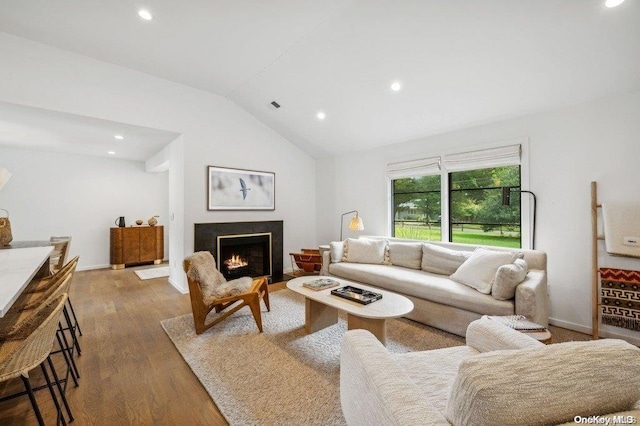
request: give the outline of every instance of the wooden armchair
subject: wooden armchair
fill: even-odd
[[[216,324],[222,321],[243,307],[249,305],[259,331],[263,331],[260,306],[260,299],[263,299],[268,311],[270,310],[267,279],[263,277],[251,280],[247,277],[230,281],[226,281],[220,272],[216,270],[214,258],[209,252],[199,252],[184,260],[183,266],[187,276],[196,334],[200,334]],[[234,281],[243,286],[243,291],[225,296],[212,293],[211,288],[211,283],[206,283],[206,277],[199,279],[198,275],[202,276],[202,270],[199,275],[196,268],[206,269],[208,273],[214,274],[216,278],[228,288],[233,289]],[[208,315],[214,308],[216,313],[221,314],[216,316],[207,324],[206,320]],[[232,308],[225,311],[228,307]]]

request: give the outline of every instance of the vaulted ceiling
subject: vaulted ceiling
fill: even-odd
[[[0,12],[0,31],[2,31],[225,96],[314,156],[364,149],[520,115],[558,108],[606,96],[640,89],[640,0],[627,0],[617,8],[604,8],[604,0],[281,0],[158,0],[142,2],[119,0],[3,0]],[[137,16],[138,7],[146,7],[155,18],[145,22]],[[403,88],[395,93],[389,87],[396,80]],[[325,112],[325,120],[318,120],[316,113]],[[282,106],[276,110],[270,102],[276,101]]]

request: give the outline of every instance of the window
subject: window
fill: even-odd
[[[521,248],[520,185],[520,166],[507,166],[449,173],[449,208],[450,216],[449,241],[463,243]],[[503,205],[503,187],[510,187],[510,205]]]
[[[387,164],[387,173],[391,183],[391,232],[394,237],[419,240],[446,241],[474,244],[518,248],[522,247],[522,235],[520,198],[521,180],[521,144],[512,145],[422,159]],[[502,202],[508,197],[509,203]]]
[[[441,175],[436,175],[396,179],[392,181],[393,202],[392,235],[399,238],[440,241],[442,237],[441,228]]]

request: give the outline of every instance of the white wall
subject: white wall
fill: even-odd
[[[160,224],[163,225],[168,213],[167,173],[146,173],[142,162],[105,158],[0,148],[0,164],[12,172],[13,176],[0,192],[0,207],[10,211],[13,239],[17,241],[48,240],[50,236],[71,236],[70,257],[80,255],[79,269],[107,267],[109,263],[109,228],[115,226],[114,221],[118,216],[125,216],[127,225],[132,225],[136,219],[147,219],[154,215],[161,215]]]
[[[388,235],[386,181],[384,167],[388,160],[468,148],[480,144],[523,137],[529,137],[530,175],[530,188],[538,197],[537,239],[535,247],[548,253],[549,290],[552,323],[590,333],[591,321],[591,250],[590,181],[598,181],[601,201],[640,200],[638,165],[640,157],[640,91],[556,111],[526,116],[335,158],[318,161],[318,240],[321,244],[339,238],[339,213],[358,208],[365,223],[365,234]],[[640,270],[640,259],[621,260],[603,256],[602,266],[617,266]],[[612,327],[603,327],[603,330],[632,336],[636,339],[640,334]]]
[[[193,223],[200,222],[284,220],[284,254],[316,244],[315,219],[315,161],[241,108],[221,97],[165,80],[6,34],[0,32],[0,101],[9,102],[171,131],[182,134],[184,162],[184,210],[171,211],[175,214],[175,224],[184,223],[181,247],[173,247],[176,241],[170,240],[170,251],[179,257],[171,259],[172,275],[180,281],[173,284],[185,291],[184,274],[180,272],[182,258],[193,251]],[[208,212],[206,208],[205,173],[206,165],[213,165],[271,171],[276,173],[276,210],[272,212]]]

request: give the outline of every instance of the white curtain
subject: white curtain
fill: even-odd
[[[388,177],[392,179],[409,178],[407,177],[430,175],[440,174],[441,164],[441,157],[435,157],[388,163],[386,170]]]
[[[444,156],[444,168],[449,172],[480,169],[514,165],[519,165],[521,162],[521,144],[507,146],[480,150],[455,154]]]

